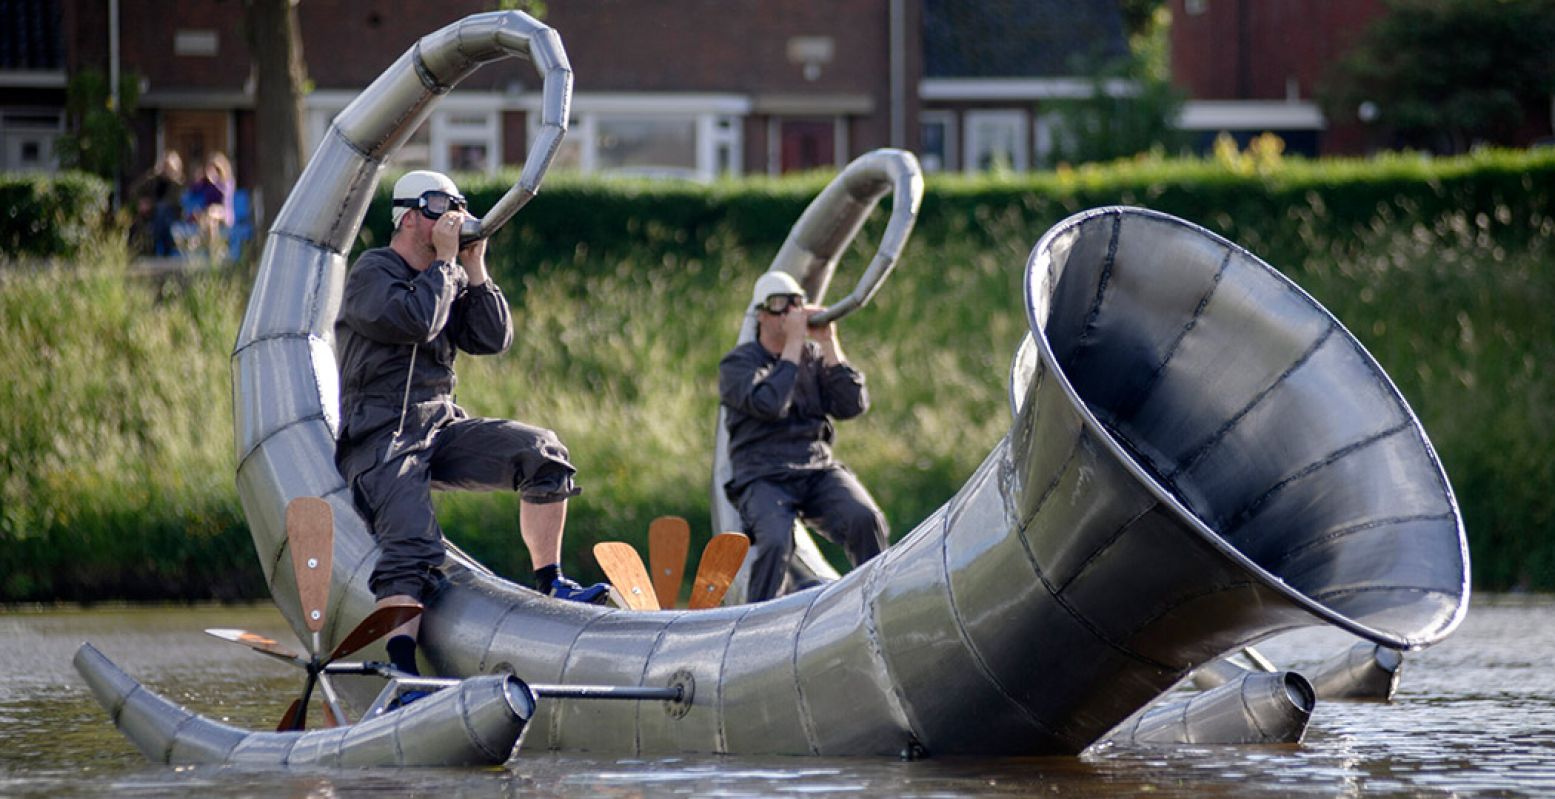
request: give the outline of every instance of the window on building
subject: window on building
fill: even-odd
[[[601,116],[596,120],[594,143],[597,149],[597,170],[607,172],[685,177],[695,177],[697,173],[696,120],[691,118],[636,116]]]
[[[964,167],[966,171],[1012,170],[1023,171],[1029,168],[1028,124],[1025,111],[1012,110],[983,110],[966,112],[966,140]]]
[[[442,102],[388,160],[388,166],[395,170],[429,169],[445,172],[495,173],[502,164],[502,96],[480,93],[454,94]],[[318,146],[335,118],[356,95],[348,92],[325,91],[312,93],[307,98],[306,127],[310,152]]]
[[[705,102],[680,97],[650,98],[612,96],[575,98],[569,129],[552,162],[552,171],[598,172],[710,180],[723,174],[739,174],[742,169],[742,115],[725,112],[731,101],[720,98]],[[528,109],[528,140],[533,141],[540,123],[538,111]]]
[[[920,136],[919,159],[925,172],[937,172],[955,169],[955,112],[942,111],[923,111],[920,115]]]
[[[0,171],[34,172],[55,170],[58,166],[54,150],[54,141],[64,130],[62,111],[54,109],[6,109],[0,112]]]

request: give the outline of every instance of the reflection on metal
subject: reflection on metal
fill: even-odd
[[[480,65],[510,57],[528,59],[543,78],[540,124],[517,185],[477,224],[467,227],[465,236],[490,235],[536,192],[566,130],[573,74],[556,31],[517,11],[472,15],[420,39],[337,116],[269,231],[248,310],[236,340],[233,367],[239,493],[272,595],[302,640],[306,641],[284,532],[284,507],[295,497],[322,496],[333,506],[336,523],[333,590],[324,637],[331,645],[372,609],[373,598],[365,583],[375,555],[372,541],[333,462],[340,391],[331,337],[344,283],[346,260],[387,158],[416,130],[443,96]]]
[[[303,732],[253,732],[233,727],[190,712],[141,686],[90,645],[82,644],[73,662],[117,727],[152,762],[170,764],[227,764],[249,767],[384,767],[497,765],[509,759],[535,709],[535,697],[523,682],[506,674],[468,679],[397,711],[347,726]]]
[[[797,279],[813,302],[821,305],[838,262],[878,203],[888,192],[892,197],[892,211],[878,250],[851,293],[814,318],[819,323],[833,322],[866,305],[895,267],[914,225],[924,190],[921,167],[911,152],[881,148],[856,158],[806,207],[767,271],[784,271]],[[720,406],[716,424],[711,504],[713,533],[744,530],[738,514],[722,488],[731,477],[725,410]],[[838,578],[804,527],[795,524],[795,554],[791,566],[790,582],[796,585]],[[756,560],[754,551],[739,571],[725,599],[725,604],[741,604],[746,596],[750,564]],[[737,341],[740,345],[756,338],[755,308],[747,306]]]
[[[1368,642],[1358,642],[1329,658],[1312,670],[1309,678],[1320,700],[1391,701],[1397,688],[1404,656],[1396,650]],[[1206,665],[1193,673],[1192,682],[1198,688],[1207,690],[1244,677],[1249,671],[1229,657]]]
[[[1328,659],[1313,671],[1311,679],[1319,698],[1324,699],[1390,702],[1393,698],[1401,674],[1403,655],[1398,651],[1367,642],[1359,642],[1346,650]]]
[[[1278,744],[1299,742],[1304,734],[1315,703],[1314,687],[1296,672],[1256,672],[1241,671],[1240,675],[1219,687],[1172,702],[1165,702],[1151,707],[1125,722],[1107,735],[1103,742],[1119,746],[1175,744]]]
[[[1043,235],[1026,266],[1026,310],[1032,334],[1015,363],[1012,429],[955,497],[882,555],[829,585],[765,603],[700,611],[629,612],[555,601],[500,579],[453,551],[445,565],[448,581],[429,597],[422,627],[424,651],[442,675],[509,671],[533,682],[666,686],[681,672],[703,689],[692,707],[653,703],[557,703],[539,708],[528,730],[530,747],[633,753],[710,752],[838,755],[1079,752],[1199,666],[1281,630],[1326,622],[1390,647],[1413,650],[1443,638],[1460,622],[1468,601],[1466,550],[1456,504],[1424,432],[1395,389],[1359,344],[1311,299],[1247,252],[1191,224],[1147,211],[1113,208],[1078,214]],[[328,643],[369,611],[373,544],[332,462],[337,386],[328,334],[336,315],[347,250],[385,156],[413,130],[437,96],[480,61],[526,52],[548,69],[544,119],[560,127],[566,115],[565,58],[553,32],[512,12],[471,17],[426,38],[341,114],[272,230],[233,360],[240,493],[273,596],[295,630],[303,631],[280,518],[292,497],[321,495],[334,506],[337,529]]]

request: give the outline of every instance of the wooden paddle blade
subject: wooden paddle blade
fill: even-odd
[[[281,732],[300,730],[304,729],[306,718],[306,707],[301,699],[294,699],[277,726],[276,731]]]
[[[690,526],[684,518],[673,516],[665,516],[654,519],[650,524],[648,545],[650,572],[655,595],[661,608],[674,608],[677,604],[690,544]]]
[[[280,659],[294,662],[304,666],[307,662],[298,654],[281,645],[276,641],[267,637],[241,629],[223,628],[207,628],[204,632],[220,639],[246,646],[258,652]]]
[[[694,582],[689,607],[694,610],[711,608],[720,604],[749,551],[749,540],[743,533],[725,532],[714,537],[703,551]]]
[[[288,504],[286,512],[286,530],[305,624],[310,631],[318,633],[323,627],[332,576],[333,520],[332,508],[325,500],[315,497],[297,497]]]
[[[412,600],[404,600],[399,602],[385,604],[376,608],[355,627],[337,646],[325,661],[327,663],[355,652],[372,643],[402,625],[414,619],[422,613],[424,607],[419,603]]]
[[[628,608],[635,610],[658,610],[659,606],[646,570],[641,558],[632,546],[623,542],[602,542],[595,545],[593,553],[607,577],[626,601]]]

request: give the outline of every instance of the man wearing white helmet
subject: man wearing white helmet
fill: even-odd
[[[869,402],[864,376],[846,361],[833,324],[810,326],[810,317],[822,309],[807,305],[803,288],[789,274],[773,270],[758,279],[752,296],[759,330],[755,340],[733,348],[720,362],[720,399],[726,410],[732,478],[723,488],[736,508],[755,549],[747,595],[751,601],[767,600],[781,594],[793,551],[792,525],[798,517],[829,540],[842,546],[854,567],[870,559],[886,546],[889,531],[882,511],[855,475],[832,457],[836,420],[850,419],[866,412]]]
[[[434,588],[445,552],[430,493],[433,488],[519,492],[519,527],[534,567],[537,588],[552,597],[587,602],[604,602],[608,589],[604,584],[585,588],[560,574],[560,552],[568,498],[579,493],[567,449],[552,431],[507,420],[471,417],[453,401],[455,354],[459,350],[475,355],[504,353],[514,337],[507,301],[486,270],[484,238],[459,247],[466,202],[447,175],[415,170],[396,181],[393,194],[394,231],[389,246],[363,252],[348,274],[336,331],[341,377],[341,428],[336,460],[357,505],[372,527],[381,552],[369,584],[380,601],[410,599],[421,601]],[[389,639],[389,652],[397,667],[415,672],[415,621]]]

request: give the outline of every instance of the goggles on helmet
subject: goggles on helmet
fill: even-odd
[[[803,295],[795,294],[775,294],[767,297],[763,304],[758,307],[762,310],[772,314],[782,314],[791,309],[801,307],[805,299]]]
[[[436,190],[432,190],[424,193],[416,198],[396,198],[391,202],[394,207],[416,208],[426,218],[435,220],[451,210],[463,211],[467,206],[467,200],[463,197]]]

